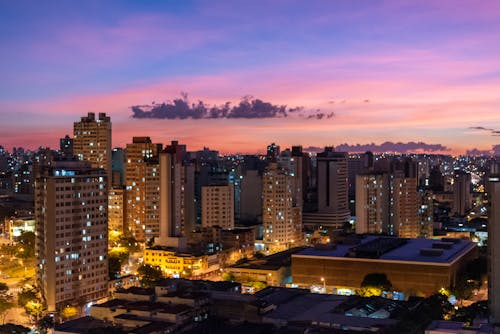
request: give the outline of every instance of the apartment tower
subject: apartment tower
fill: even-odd
[[[99,113],[97,119],[95,113],[88,113],[88,116],[83,116],[79,122],[74,122],[73,133],[73,153],[81,160],[85,160],[91,162],[93,168],[101,168],[105,170],[107,174],[108,180],[111,180],[112,166],[112,157],[111,153],[112,141],[112,128],[110,118],[106,113]]]
[[[108,296],[108,265],[107,258],[108,244],[107,213],[108,205],[106,172],[102,169],[93,168],[90,162],[73,160],[75,161],[54,161],[52,166],[41,166],[35,184],[36,249],[37,266],[36,273],[38,286],[50,312],[57,312],[68,305],[81,306],[89,302],[94,302]]]

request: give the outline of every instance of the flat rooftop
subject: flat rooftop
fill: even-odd
[[[59,324],[55,326],[56,331],[64,332],[79,333],[87,333],[90,329],[99,328],[107,328],[111,327],[110,324],[98,319],[96,319],[90,316],[86,316],[72,320]]]
[[[360,239],[358,244],[338,244],[330,248],[321,249],[315,248],[308,248],[293,255],[292,257],[309,256],[341,258],[376,259],[398,261],[441,263],[446,264],[454,261],[467,253],[471,250],[476,247],[475,243],[468,240],[457,239],[453,238],[444,238],[440,240],[418,238],[410,239],[382,236],[366,236]]]
[[[240,264],[231,266],[230,268],[250,269],[265,270],[277,270],[282,267],[286,267],[291,265],[291,255],[299,252],[305,248],[300,247],[296,247],[285,251],[280,252],[264,257],[260,259],[250,260]]]

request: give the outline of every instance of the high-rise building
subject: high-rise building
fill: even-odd
[[[267,146],[266,156],[266,160],[272,162],[276,162],[277,159],[280,154],[280,146],[279,146],[274,143],[271,144]]]
[[[68,136],[70,135],[66,135],[65,137],[60,139],[60,150],[63,155],[64,156],[69,157],[73,157],[74,155],[73,143],[73,139]]]
[[[406,238],[427,237],[432,236],[433,226],[433,200],[431,191],[423,191],[419,192],[416,164],[409,160],[392,162],[392,173],[382,171],[378,172],[368,172],[357,176],[356,181],[356,233],[382,233]]]
[[[121,187],[124,185],[125,171],[125,150],[122,148],[114,148],[112,151],[112,172],[113,174],[111,182],[112,187]]]
[[[489,320],[500,332],[500,298],[498,297],[500,292],[500,163],[497,163],[492,166],[490,175],[488,179],[489,216],[488,225],[488,296],[489,310],[491,319]]]
[[[267,250],[273,252],[282,250],[301,243],[302,239],[302,218],[301,214],[302,208],[293,205],[293,192],[294,178],[289,175],[287,171],[279,167],[277,163],[270,163],[264,173],[262,183],[263,209],[263,226],[264,242]]]
[[[418,210],[420,223],[419,221],[420,231],[418,237],[426,238],[430,238],[433,236],[434,222],[434,207],[433,192],[430,190],[419,190],[420,205]]]
[[[75,155],[81,160],[85,160],[92,163],[92,167],[105,169],[109,180],[111,180],[112,162],[111,150],[112,140],[111,134],[112,130],[110,117],[105,115],[107,113],[99,113],[97,118],[95,117],[95,113],[88,113],[88,115],[80,118],[82,119],[78,122],[74,122],[73,141],[73,150]]]
[[[464,216],[470,208],[471,204],[471,174],[459,170],[455,170],[453,177],[453,212],[458,215]]]
[[[40,166],[35,185],[36,252],[37,264],[37,284],[46,303],[49,312],[56,312],[69,305],[79,306],[107,297],[108,293],[108,265],[107,258],[108,242],[107,215],[108,205],[106,173],[103,169],[92,168],[90,162],[78,161],[54,161],[51,166]]]
[[[262,178],[258,171],[259,170],[246,170],[241,181],[241,190],[240,213],[240,219],[248,221],[258,221],[262,216]]]
[[[125,192],[123,188],[110,188],[108,196],[108,227],[110,231],[115,231],[120,233],[124,233],[124,223],[125,203],[126,205],[125,196]]]
[[[330,224],[333,226],[340,226],[349,221],[350,213],[348,205],[348,156],[346,152],[335,152],[332,147],[327,147],[324,152],[317,154],[317,181],[318,203],[318,213],[327,214],[330,216]]]
[[[231,183],[227,185],[222,185],[202,186],[202,227],[209,227],[218,226],[224,229],[234,229],[234,187]]]
[[[159,155],[160,176],[159,219],[159,237],[155,239],[155,244],[159,246],[173,247],[181,250],[186,248],[186,238],[188,238],[194,226],[195,217],[194,210],[194,166],[183,164],[181,152],[185,150],[185,145],[180,145],[176,142],[172,142],[172,144],[167,146]]]
[[[126,196],[126,215],[125,219],[126,231],[131,234],[139,241],[144,242],[154,237],[158,236],[159,230],[159,196],[159,171],[158,154],[161,149],[161,144],[154,144],[149,137],[133,137],[133,142],[126,145],[125,178]]]
[[[390,177],[388,173],[366,173],[356,175],[356,233],[360,234],[369,233],[387,233],[390,219]]]

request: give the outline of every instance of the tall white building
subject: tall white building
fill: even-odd
[[[283,250],[297,244],[300,244],[302,240],[302,224],[301,207],[294,206],[293,201],[293,192],[294,178],[288,174],[285,170],[279,167],[277,163],[270,163],[263,174],[262,192],[263,198],[263,225],[264,243],[271,252]]]
[[[37,284],[47,304],[48,311],[57,312],[68,305],[81,306],[86,303],[108,297],[108,263],[107,259],[108,243],[107,213],[108,205],[106,172],[102,169],[92,168],[90,162],[78,161],[56,161],[50,166],[41,167],[35,183],[35,198],[36,232]]]
[[[227,185],[220,185],[202,186],[202,227],[209,227],[218,226],[224,229],[234,229],[234,187],[231,183]]]
[[[188,238],[194,226],[195,215],[194,214],[194,167],[191,165],[184,165],[181,156],[183,145],[180,145],[176,142],[172,142],[172,145],[168,145],[159,155],[160,177],[159,216],[159,237],[155,239],[155,244],[159,246],[164,246],[177,248],[182,250],[186,248],[186,238]]]

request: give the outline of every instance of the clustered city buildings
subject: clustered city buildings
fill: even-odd
[[[22,231],[34,231],[36,236],[36,282],[49,312],[56,314],[69,305],[85,306],[94,303],[91,315],[129,328],[156,324],[152,308],[177,330],[187,321],[200,321],[211,312],[204,306],[211,297],[221,301],[221,305],[243,303],[247,309],[258,300],[263,304],[264,294],[252,299],[223,295],[197,288],[198,297],[170,296],[177,288],[171,286],[164,292],[136,292],[135,297],[115,294],[115,299],[108,300],[116,282],[108,282],[108,241],[113,234],[132,238],[140,249],[139,262],[160,269],[164,277],[221,280],[221,273],[243,284],[243,288],[255,292],[256,281],[265,285],[311,289],[323,287],[323,292],[348,295],[355,294],[366,274],[384,272],[393,284],[392,297],[403,300],[412,295],[429,295],[444,287],[453,286],[469,261],[477,257],[477,243],[482,244],[487,225],[490,245],[498,238],[499,208],[498,170],[491,158],[453,157],[438,155],[408,155],[336,152],[333,146],[312,154],[297,146],[281,151],[277,144],[268,145],[265,155],[221,155],[207,148],[193,152],[176,140],[164,146],[145,136],[132,138],[125,148],[112,148],[112,120],[104,113],[89,113],[74,124],[72,138],[68,135],[60,140],[60,150],[41,148],[34,152],[16,148],[11,154],[0,147],[0,192],[27,203],[34,200],[34,208],[18,205],[16,214],[3,222],[3,235],[12,239]],[[491,246],[490,293],[500,290],[500,268],[498,250]],[[283,290],[269,290],[275,299],[279,293],[290,294],[290,300],[304,298],[305,291],[294,293]],[[495,298],[490,298],[493,320],[500,320],[500,308]],[[337,296],[330,301],[337,308],[349,298]],[[286,314],[274,314],[268,321],[277,325]],[[322,297],[313,297],[322,303],[329,303]],[[329,326],[334,326],[335,319],[328,319]],[[490,222],[486,224],[489,202]],[[320,320],[311,316],[311,324]]]

